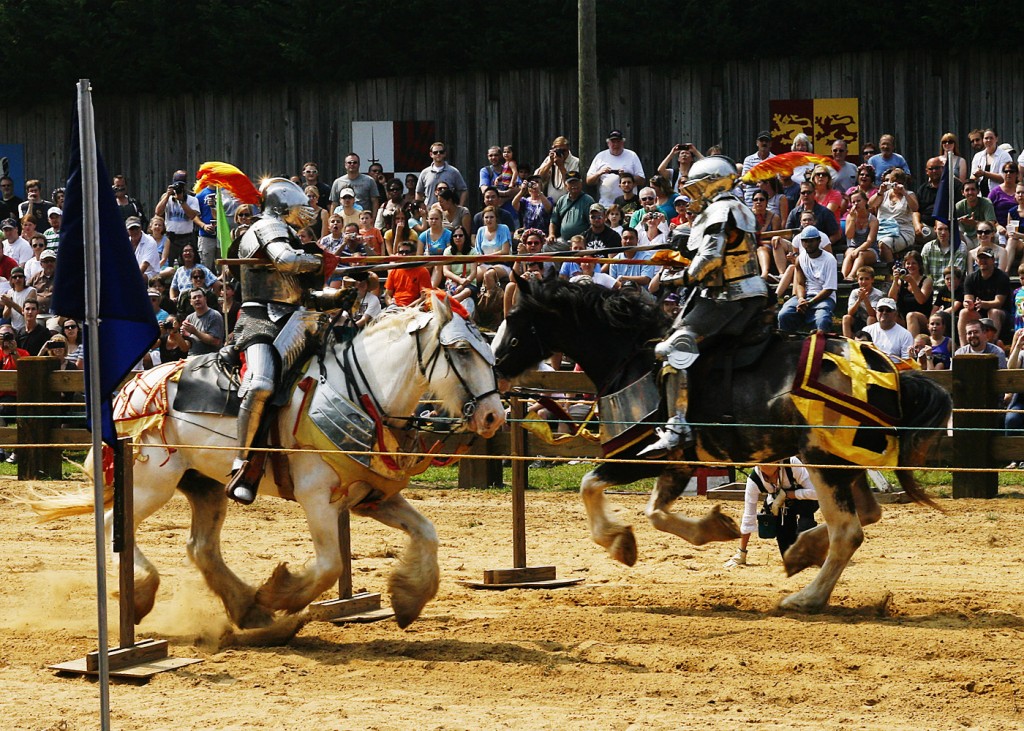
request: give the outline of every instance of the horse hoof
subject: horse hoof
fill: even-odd
[[[638,549],[634,533],[631,526],[627,526],[619,533],[615,537],[608,549],[610,555],[616,560],[630,567],[636,564],[638,557]]]
[[[811,614],[819,612],[822,608],[822,605],[815,602],[809,602],[798,592],[782,599],[779,603],[779,609],[784,611]]]
[[[783,558],[783,562],[787,577],[791,577],[808,568],[814,566],[821,566],[822,562],[815,557],[809,555],[805,552],[795,552],[791,547]]]
[[[396,601],[396,597],[392,594],[391,599],[392,609],[395,615],[395,619],[400,629],[405,629],[414,621],[419,617],[425,604],[420,602],[410,602]]]
[[[244,630],[249,629],[260,629],[270,627],[274,624],[275,619],[273,613],[266,608],[254,602],[249,608],[243,617],[236,623],[239,628]]]
[[[714,505],[709,514],[704,518],[708,527],[708,532],[712,541],[725,541],[737,539],[742,535],[739,527],[735,520],[730,516],[722,512],[720,505]]]

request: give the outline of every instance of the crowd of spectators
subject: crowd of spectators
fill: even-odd
[[[961,152],[956,134],[942,134],[932,158],[914,163],[903,158],[891,133],[860,144],[861,160],[850,159],[846,140],[831,143],[834,167],[810,164],[757,183],[738,183],[735,191],[751,209],[757,222],[759,272],[775,289],[780,302],[779,327],[785,330],[813,329],[871,338],[901,359],[927,351],[919,360],[926,367],[949,367],[942,340],[956,327],[960,342],[968,343],[972,323],[991,323],[1006,342],[1024,322],[1024,295],[1009,283],[1021,245],[1020,219],[1024,211],[1023,159],[988,128],[967,134],[970,150]],[[638,262],[652,257],[648,248],[687,230],[694,216],[682,191],[693,165],[705,155],[692,143],[676,143],[648,172],[619,129],[607,134],[606,147],[588,162],[574,155],[567,137],[560,135],[533,161],[509,144],[491,147],[474,180],[449,161],[444,142],[430,144],[422,172],[399,180],[374,163],[363,173],[361,157],[350,152],[339,177],[322,179],[319,164],[307,161],[292,179],[305,190],[314,213],[313,224],[299,233],[301,240],[343,260],[364,256],[517,254],[578,251],[562,265],[516,266],[525,277],[558,276],[599,287],[634,289],[640,296],[675,305],[682,295],[674,276],[663,277],[662,267]],[[191,175],[184,169],[172,172],[170,185],[151,208],[133,197],[123,174],[112,179],[114,195],[163,332],[141,367],[216,349],[229,341],[241,294],[230,267],[218,267],[214,189],[191,192]],[[63,190],[58,188],[46,200],[41,180],[28,180],[21,199],[10,177],[0,178],[0,223],[5,245],[0,264],[0,304],[19,350],[30,355],[59,351],[66,323],[50,305],[62,216]],[[328,285],[360,287],[359,309],[350,320],[361,327],[384,307],[416,301],[423,286],[443,288],[466,305],[483,327],[495,327],[516,298],[508,289],[512,266],[466,262],[397,270],[361,282],[331,274]],[[953,231],[933,217],[936,196],[948,153],[952,155],[957,246],[951,255]],[[770,135],[759,133],[752,154],[730,151],[740,174],[772,156]],[[225,196],[225,205],[236,242],[259,211]],[[69,368],[82,365],[78,336],[62,343]],[[582,259],[605,250],[632,263],[602,265]],[[851,288],[846,311],[836,312],[840,281]],[[791,149],[810,152],[811,139],[797,134]]]

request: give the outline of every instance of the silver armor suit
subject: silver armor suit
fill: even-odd
[[[239,246],[239,257],[250,261],[241,265],[241,280],[244,299],[235,332],[235,346],[246,353],[246,372],[239,389],[241,404],[237,427],[239,454],[233,466],[237,476],[258,431],[265,404],[274,392],[281,374],[277,373],[275,350],[280,354],[282,371],[287,371],[313,333],[318,317],[304,317],[303,303],[316,293],[312,292],[322,280],[322,255],[305,252],[296,234],[289,224],[308,225],[312,211],[301,188],[285,179],[271,179],[260,186],[264,202],[262,215],[243,236]],[[228,493],[241,502],[251,502],[255,495],[255,485],[233,480]]]
[[[689,249],[695,252],[687,272],[690,286],[700,286],[700,291],[678,315],[671,334],[655,348],[656,355],[668,363],[663,371],[669,414],[675,412],[660,434],[660,440],[642,451],[645,456],[658,456],[684,442],[692,441],[692,432],[685,419],[687,392],[685,370],[699,358],[699,343],[712,335],[739,335],[753,316],[763,309],[768,292],[767,283],[760,277],[756,256],[756,221],[750,209],[732,191],[737,175],[734,163],[723,156],[710,156],[695,163],[691,169],[689,182],[682,190],[691,197],[691,210],[701,212],[691,226]]]

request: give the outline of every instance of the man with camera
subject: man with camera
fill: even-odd
[[[174,173],[172,181],[156,205],[155,215],[164,217],[170,251],[167,257],[167,261],[180,262],[182,258],[181,249],[187,244],[197,245],[195,222],[199,217],[199,204],[197,199],[186,192],[187,174],[184,170],[179,170]]]
[[[646,179],[642,164],[635,152],[624,147],[624,135],[619,129],[610,130],[606,141],[608,149],[598,153],[592,162],[586,176],[587,185],[599,185],[599,202],[606,207],[613,204],[618,194],[619,179],[622,172],[628,172],[641,179]]]
[[[570,172],[580,172],[580,160],[570,152],[568,139],[562,135],[554,139],[545,159],[534,174],[542,177],[542,184],[546,189],[546,194],[554,203],[568,193],[567,176]]]
[[[138,217],[145,227],[147,219],[141,205],[137,200],[129,196],[127,192],[126,177],[122,174],[116,174],[112,180],[112,186],[122,219],[126,221],[131,217]]]
[[[222,314],[209,307],[206,293],[203,289],[196,287],[190,291],[190,301],[193,311],[181,324],[181,331],[185,342],[189,344],[187,349],[190,356],[201,355],[218,351],[224,343],[225,335],[225,326]]]

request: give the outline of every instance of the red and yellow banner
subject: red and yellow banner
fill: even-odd
[[[859,98],[827,98],[825,99],[771,100],[769,106],[771,118],[772,152],[776,154],[789,151],[794,137],[800,133],[808,134],[813,143],[813,152],[824,155],[831,155],[831,145],[837,138],[847,141],[849,155],[855,158],[859,153]]]

